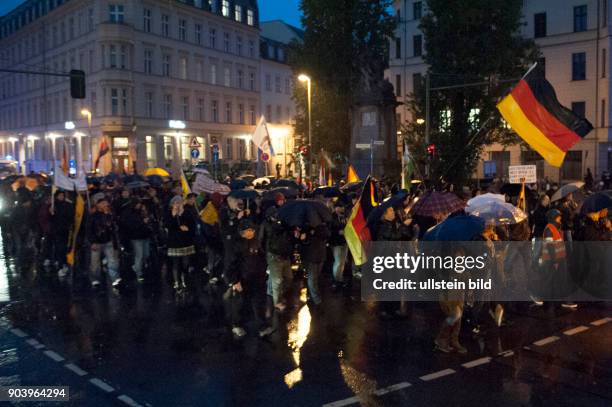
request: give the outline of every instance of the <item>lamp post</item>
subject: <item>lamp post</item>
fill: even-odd
[[[306,82],[307,86],[307,99],[308,121],[308,139],[309,151],[308,174],[311,178],[312,176],[312,123],[311,86],[311,79],[308,75],[304,74],[300,74],[297,79],[301,82]]]
[[[90,143],[89,150],[89,159],[92,173],[95,171],[93,167],[94,163],[93,162],[92,156],[93,152],[93,138],[91,130],[92,120],[92,114],[90,110],[85,108],[80,111],[82,116],[87,118],[88,125],[89,145]]]

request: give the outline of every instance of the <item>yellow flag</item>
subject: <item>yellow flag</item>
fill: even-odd
[[[327,185],[329,187],[333,186],[333,181],[331,171],[331,169],[328,174],[328,178]]]
[[[190,187],[183,171],[181,170],[180,180],[183,193],[184,197],[185,198],[191,191]]]
[[[71,250],[67,253],[66,260],[68,265],[74,266],[75,262],[76,252],[76,247],[77,239],[84,213],[85,203],[81,195],[77,193],[75,201],[74,225],[69,237],[69,250]]]
[[[347,183],[357,182],[361,180],[360,179],[357,173],[351,164],[348,168],[347,179]]]
[[[214,225],[218,222],[219,218],[217,209],[211,201],[209,201],[205,207],[200,213],[200,217],[203,222],[209,225]]]

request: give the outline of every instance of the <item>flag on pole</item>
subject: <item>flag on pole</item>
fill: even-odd
[[[409,189],[410,187],[412,177],[414,169],[414,165],[410,156],[408,146],[404,140],[403,146],[402,165],[402,179],[401,177],[402,185],[402,189]]]
[[[106,136],[104,136],[101,141],[97,158],[96,158],[93,170],[94,171],[98,168],[99,164],[101,158],[109,152],[110,148],[107,141]]]
[[[525,182],[521,182],[521,188],[518,199],[517,203],[517,207],[526,212],[526,206],[525,187]]]
[[[330,170],[328,174],[327,186],[329,187],[333,186],[333,184],[332,171]]]
[[[270,157],[274,156],[274,151],[272,145],[270,136],[264,116],[262,115],[256,128],[252,138],[253,142],[262,152]]]
[[[191,193],[191,189],[184,173],[182,169],[181,172],[180,179],[181,187],[183,192],[183,196],[185,199],[187,195]]]
[[[318,182],[320,186],[326,185],[325,166],[325,162],[322,158],[320,161],[320,166],[319,177]]]
[[[76,191],[86,191],[88,190],[85,174],[82,170],[79,172],[76,178],[71,178],[66,175],[63,171],[56,167],[54,173],[53,182],[54,180],[54,187],[69,191],[75,190]]]
[[[533,65],[530,69],[509,94],[496,106],[506,121],[525,142],[536,151],[552,166],[560,167],[568,150],[575,144],[584,138],[593,128],[590,122],[560,104],[553,87],[544,77],[543,73]]]
[[[69,251],[66,257],[66,261],[69,266],[73,267],[75,263],[77,239],[83,217],[85,207],[85,203],[81,195],[75,189],[76,197],[74,207],[74,224],[69,236],[69,246],[68,244]]]
[[[349,165],[347,173],[347,183],[358,182],[360,181],[360,179],[356,171],[353,167],[353,166],[349,164]]]
[[[367,260],[367,255],[366,253],[368,244],[372,240],[371,233],[367,225],[367,217],[378,204],[375,198],[375,187],[371,177],[367,177],[359,199],[353,208],[350,216],[344,229],[344,235],[349,249],[354,259],[354,264],[358,266],[364,264]]]
[[[66,177],[69,173],[68,152],[68,150],[67,145],[65,140],[63,140],[63,147],[62,156],[61,167],[63,172]]]

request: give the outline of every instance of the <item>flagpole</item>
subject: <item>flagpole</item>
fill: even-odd
[[[521,80],[523,79],[537,66],[538,62],[537,61],[533,63],[528,70],[521,78]]]

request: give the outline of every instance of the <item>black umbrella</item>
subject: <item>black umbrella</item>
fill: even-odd
[[[277,180],[272,183],[273,187],[288,187],[293,188],[299,190],[299,189],[303,189],[303,187],[299,185],[296,181],[288,179],[279,179]]]
[[[326,198],[340,197],[341,193],[340,189],[336,186],[321,186],[323,187],[319,187],[314,190],[314,196],[321,195]]]
[[[298,193],[296,189],[288,187],[278,187],[265,191],[263,194],[263,199],[266,200],[274,200],[276,193],[282,193],[285,197],[287,199],[294,199],[297,197]]]
[[[612,206],[612,191],[601,191],[588,196],[584,201],[582,205],[581,212],[583,214],[598,212],[608,207]]]
[[[247,187],[248,185],[247,181],[235,179],[230,182],[230,189],[235,190],[241,190]]]
[[[408,193],[405,191],[401,191],[396,194],[374,208],[370,213],[367,218],[367,225],[370,227],[375,226],[381,218],[384,213],[388,208],[402,205],[408,196]]]
[[[315,227],[323,223],[331,221],[332,217],[329,209],[322,202],[313,200],[295,200],[286,203],[278,209],[278,218],[287,225],[293,227]]]
[[[125,187],[129,189],[144,188],[149,186],[149,183],[145,181],[132,181],[126,184],[125,183]]]
[[[231,197],[238,199],[253,199],[257,197],[259,195],[257,191],[252,189],[242,189],[238,190],[232,190],[229,195]]]
[[[365,182],[361,181],[356,181],[358,182],[354,182],[348,183],[344,185],[340,188],[342,192],[346,193],[349,192],[356,192],[362,188]]]

